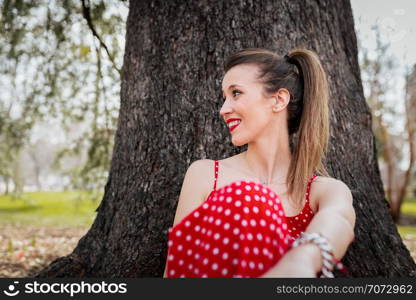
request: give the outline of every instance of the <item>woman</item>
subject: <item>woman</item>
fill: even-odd
[[[169,230],[168,256],[164,277],[314,277],[318,276],[331,277],[334,266],[344,255],[354,236],[355,215],[350,189],[341,181],[330,177],[322,162],[327,148],[329,133],[328,108],[328,87],[325,73],[316,54],[306,49],[298,49],[282,57],[269,50],[255,48],[242,50],[232,55],[225,64],[225,74],[222,84],[224,103],[219,113],[228,125],[234,146],[248,145],[247,151],[219,161],[199,160],[191,164],[185,175],[173,225]]]

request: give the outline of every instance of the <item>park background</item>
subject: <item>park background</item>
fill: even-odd
[[[125,1],[1,1],[0,76],[0,277],[27,276],[41,270],[56,258],[69,254],[94,221],[97,208],[103,196],[110,166],[120,102],[120,79],[125,43],[125,30],[129,4]],[[416,178],[414,162],[416,99],[416,27],[412,21],[416,8],[415,1],[363,1],[351,0],[359,49],[359,59],[365,96],[373,116],[373,131],[376,137],[378,161],[386,197],[390,203],[392,216],[407,247],[416,259]]]

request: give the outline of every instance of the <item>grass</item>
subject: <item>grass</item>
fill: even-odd
[[[28,225],[53,226],[90,227],[96,215],[95,209],[99,206],[99,201],[94,201],[89,193],[81,191],[65,191],[61,192],[38,192],[24,193],[18,198],[14,198],[10,196],[0,195],[0,225]]]
[[[402,204],[401,210],[403,214],[406,214],[416,216],[416,201],[407,201]]]
[[[10,196],[0,195],[0,225],[25,225],[56,226],[87,227],[91,225],[96,215],[95,209],[99,206],[99,201],[95,201],[88,192],[80,191],[63,191],[61,192],[37,192],[25,193],[19,198],[14,198]],[[402,213],[416,216],[416,199],[408,199],[402,206]],[[412,226],[398,226],[398,230],[402,237],[412,236],[416,237],[416,227]],[[97,199],[101,199],[100,195]]]
[[[398,226],[398,230],[402,238],[411,238],[415,239],[416,237],[416,227],[414,226]]]

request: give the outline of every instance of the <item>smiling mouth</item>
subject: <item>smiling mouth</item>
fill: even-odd
[[[235,124],[230,126],[229,128],[230,132],[231,132],[242,123],[241,122],[240,120],[239,122]]]

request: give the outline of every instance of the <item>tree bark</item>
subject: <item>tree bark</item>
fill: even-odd
[[[351,276],[414,276],[416,267],[401,239],[389,213],[378,168],[374,138],[371,128],[371,115],[364,98],[357,58],[357,47],[350,1],[293,1],[289,0],[191,1],[173,0],[169,1],[131,1],[127,29],[121,92],[121,105],[110,174],[94,224],[70,255],[56,260],[36,276],[45,277],[161,277],[166,260],[167,248],[167,228],[172,225],[181,185],[187,168],[192,161],[203,158],[220,159],[242,152],[245,147],[237,149],[232,146],[227,128],[218,113],[222,104],[221,95],[222,66],[226,57],[234,51],[246,47],[266,47],[284,55],[295,47],[302,46],[315,50],[321,58],[329,77],[331,97],[331,130],[330,149],[326,164],[332,176],[344,181],[352,190],[357,217],[356,238],[344,260]]]

